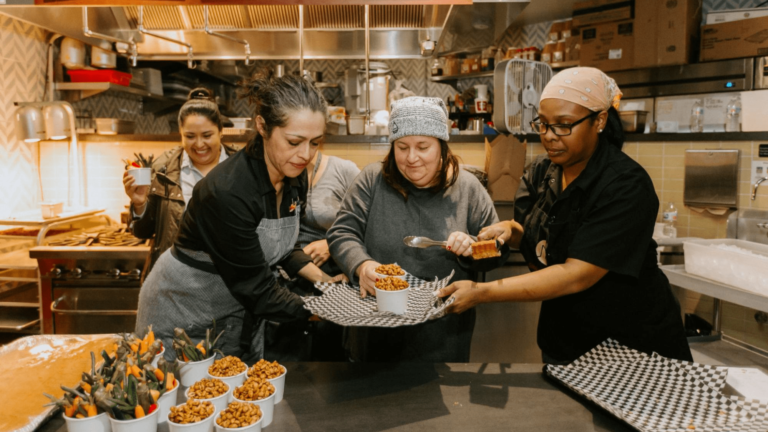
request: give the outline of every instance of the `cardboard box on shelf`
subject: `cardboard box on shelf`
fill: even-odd
[[[578,27],[589,26],[609,22],[631,19],[634,17],[634,1],[630,0],[587,0],[573,3],[573,27]]]
[[[680,0],[676,1],[658,0],[636,0],[634,25],[636,37],[635,42],[635,68],[688,64],[695,61],[698,56],[701,15],[701,10],[698,0]]]
[[[768,17],[760,17],[743,20],[709,25],[702,27],[701,54],[701,61],[708,61],[768,55]]]
[[[607,72],[634,68],[635,33],[632,19],[616,22],[581,28],[580,64],[597,68]]]
[[[488,175],[488,191],[493,201],[514,201],[515,196],[523,174],[526,157],[526,142],[522,143],[512,135],[507,136],[500,134],[489,144],[487,137],[485,141],[486,159],[485,170]]]

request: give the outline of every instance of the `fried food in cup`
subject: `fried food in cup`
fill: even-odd
[[[401,276],[405,275],[405,271],[397,264],[388,264],[384,265],[377,266],[374,271],[379,274],[389,276]]]
[[[395,277],[389,276],[379,280],[375,283],[375,287],[380,290],[389,291],[396,291],[403,290],[409,288],[409,283],[404,280]]]

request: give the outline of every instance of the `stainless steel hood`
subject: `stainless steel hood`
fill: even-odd
[[[209,5],[211,29],[248,42],[251,48],[250,59],[299,59],[299,5]],[[370,5],[370,59],[404,58],[423,58],[420,52],[420,42],[427,39],[438,40],[452,5]],[[304,5],[304,59],[363,59],[365,54],[364,5]],[[233,41],[207,34],[204,29],[203,6],[144,6],[143,27],[157,34],[193,45],[195,60],[239,60],[245,58],[243,46]],[[89,27],[94,32],[138,42],[138,60],[187,60],[186,47],[149,35],[143,35],[137,30],[138,10],[136,6],[120,7],[89,7]],[[83,36],[82,7],[34,7],[0,7],[0,12],[60,34],[81,40],[92,45],[99,45],[100,39]]]
[[[439,55],[468,51],[476,51],[492,45],[501,38],[510,25],[517,19],[530,2],[530,0],[515,0],[509,1],[483,3],[477,2],[472,5],[454,5],[451,9],[440,37],[436,50]]]

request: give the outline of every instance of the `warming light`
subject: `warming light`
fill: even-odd
[[[26,142],[31,143],[37,142],[45,138],[45,131],[42,114],[39,109],[33,106],[21,106],[16,111],[15,115],[16,119],[17,133],[19,138]]]

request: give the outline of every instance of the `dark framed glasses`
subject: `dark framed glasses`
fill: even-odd
[[[567,136],[571,134],[574,127],[587,120],[599,114],[599,112],[592,112],[591,114],[570,124],[549,124],[539,121],[538,122],[538,117],[529,123],[534,132],[542,135],[546,134],[547,130],[551,128],[554,134],[558,136]]]

